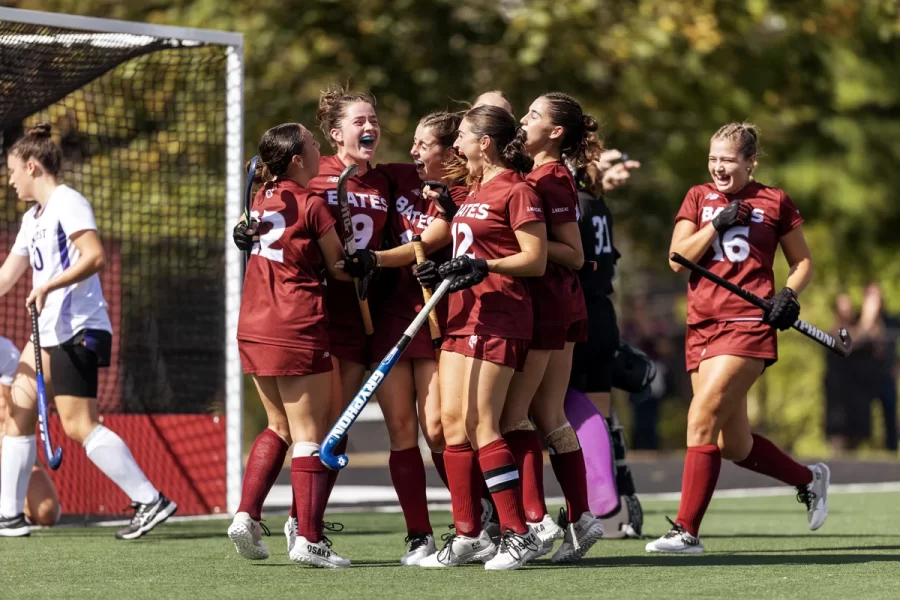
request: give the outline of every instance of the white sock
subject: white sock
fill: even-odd
[[[151,504],[159,500],[159,492],[149,481],[134,460],[132,455],[123,440],[116,434],[102,425],[97,425],[85,440],[83,445],[89,459],[133,501],[143,504]]]
[[[24,513],[25,502],[32,468],[35,463],[37,448],[35,435],[23,436],[7,436],[2,438],[2,458],[0,458],[0,516],[11,517]]]
[[[310,457],[318,455],[320,447],[319,444],[311,442],[298,442],[294,444],[292,455],[293,458],[304,457]]]

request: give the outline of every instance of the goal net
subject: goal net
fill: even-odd
[[[241,212],[242,39],[240,35],[0,8],[0,137],[4,153],[0,173],[5,196],[0,203],[0,261],[8,256],[24,213],[32,204],[19,201],[7,184],[5,152],[35,122],[48,121],[63,152],[62,182],[81,192],[92,204],[108,261],[100,279],[114,330],[112,367],[101,370],[99,396],[102,421],[124,439],[152,483],[179,504],[179,515],[234,511],[240,493],[242,376],[234,340],[241,278],[240,255],[230,244],[230,228]],[[53,440],[64,448],[63,466],[51,475],[57,487],[64,515],[123,515],[130,502],[64,434],[54,409],[51,424]],[[31,271],[0,302],[0,333],[23,348],[31,331],[24,301],[31,288]]]

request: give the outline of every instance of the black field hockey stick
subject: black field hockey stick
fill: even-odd
[[[354,163],[347,166],[339,176],[337,188],[337,199],[340,211],[344,242],[344,251],[348,257],[356,252],[355,231],[350,212],[347,190],[348,181],[358,169],[358,165]],[[361,297],[359,280],[354,278],[353,281],[366,335],[372,335],[374,331],[371,314],[367,300]]]
[[[764,311],[769,308],[766,301],[745,289],[724,279],[701,266],[685,258],[677,253],[672,253],[669,258],[674,262],[708,279],[717,285],[726,289]],[[838,332],[841,339],[837,339],[804,321],[798,318],[792,326],[796,330],[824,346],[842,357],[848,357],[852,350],[852,340],[847,330],[842,328]]]
[[[38,313],[34,304],[29,306],[31,316],[33,343],[35,354],[35,372],[37,388],[38,418],[39,427],[45,458],[48,466],[53,470],[58,469],[61,464],[63,452],[61,447],[57,447],[54,452],[50,436],[50,432],[48,412],[48,405],[42,365],[42,355],[39,331]]]
[[[244,202],[245,206],[244,217],[245,224],[249,229],[251,222],[251,216],[250,216],[252,200],[253,199],[252,192],[256,168],[259,160],[259,156],[253,156],[249,163],[245,191],[245,197]],[[250,249],[245,252],[245,268],[252,252],[252,244]]]

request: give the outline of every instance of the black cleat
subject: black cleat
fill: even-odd
[[[163,522],[177,510],[177,505],[160,493],[159,498],[156,502],[150,504],[132,503],[135,513],[129,525],[117,531],[116,538],[128,540],[137,539],[153,529],[157,525]]]

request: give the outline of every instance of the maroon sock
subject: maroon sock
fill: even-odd
[[[292,459],[291,466],[291,478],[294,500],[296,507],[298,525],[297,530],[299,535],[314,543],[321,542],[323,533],[323,520],[327,498],[327,486],[329,471],[321,462],[318,456],[298,457]]]
[[[486,483],[496,505],[502,530],[509,530],[520,534],[528,532],[523,506],[520,500],[519,481],[519,475],[514,458],[505,440],[501,437],[478,450],[478,460]]]
[[[454,523],[458,534],[467,537],[477,537],[481,532],[480,505],[478,494],[482,485],[482,475],[476,464],[476,455],[469,442],[463,444],[446,446],[444,457],[448,479],[448,485],[451,495],[451,500]]]
[[[691,535],[698,536],[700,524],[707,509],[715,489],[721,466],[721,453],[717,445],[688,447],[685,459],[680,505],[676,522],[686,529]]]
[[[268,494],[275,482],[284,464],[285,457],[289,446],[279,435],[272,430],[267,428],[255,440],[251,449],[245,471],[242,486],[241,499],[238,512],[247,512],[253,520],[260,521],[262,506]]]
[[[538,432],[533,430],[516,430],[508,432],[503,436],[515,460],[520,476],[521,499],[527,521],[533,523],[541,521],[548,512],[544,495],[543,466],[543,455],[540,436]]]
[[[429,517],[426,494],[425,468],[421,452],[417,446],[406,450],[391,451],[389,461],[389,468],[391,477],[406,523],[408,533],[433,533]]]
[[[326,501],[330,499],[334,487],[340,471],[338,470],[329,470],[327,472],[328,477],[327,482],[327,490]],[[343,439],[337,444],[333,452],[334,455],[337,456],[346,452],[348,441],[348,437],[346,434]]]
[[[444,461],[444,452],[433,452],[431,453],[434,466],[438,474],[445,486],[449,489],[446,467]]]
[[[588,496],[585,465],[583,452],[581,448],[574,451],[565,453],[555,453],[550,455],[550,461],[555,475],[561,487],[567,502],[568,519],[573,522],[577,521],[584,512],[590,511]]]
[[[746,469],[772,477],[794,487],[804,486],[812,482],[813,475],[810,469],[794,460],[766,438],[757,434],[752,434],[753,444],[749,455],[744,460],[734,463]]]

